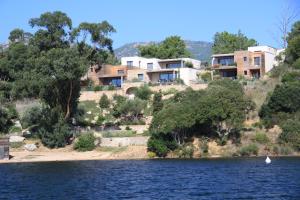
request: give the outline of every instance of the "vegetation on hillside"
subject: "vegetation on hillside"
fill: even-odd
[[[212,48],[213,53],[217,54],[220,53],[233,53],[234,51],[241,50],[247,50],[248,47],[253,46],[257,46],[258,44],[256,40],[252,39],[250,39],[247,37],[240,31],[239,30],[237,34],[233,34],[226,31],[222,32],[217,32],[214,36],[214,40]]]
[[[70,125],[71,119],[77,112],[77,104],[80,93],[80,79],[86,72],[89,66],[96,64],[100,65],[108,60],[112,54],[112,41],[108,36],[116,30],[109,23],[105,21],[98,23],[89,23],[85,22],[74,28],[72,25],[72,20],[64,13],[59,11],[42,13],[39,18],[33,18],[29,20],[30,26],[36,29],[36,33],[30,34],[20,29],[16,29],[11,32],[9,38],[10,42],[9,47],[0,53],[0,65],[1,103],[1,112],[6,113],[8,103],[14,100],[24,98],[38,98],[42,100],[43,104],[41,115],[38,119],[34,119],[35,112],[27,120],[27,127],[34,126],[34,131],[41,139],[44,144],[49,147],[61,147],[68,143],[68,139],[72,134]],[[5,132],[10,124],[9,122],[9,114],[4,114],[5,119],[0,121],[7,121],[1,131]],[[82,32],[84,32],[85,37],[82,37]],[[90,42],[85,40],[89,38]]]
[[[183,40],[178,36],[170,36],[165,39],[165,40],[158,44],[151,44],[144,46],[139,46],[139,51],[140,56],[148,58],[154,58],[167,59],[174,58],[189,57],[191,56],[190,52],[187,51],[186,46]]]

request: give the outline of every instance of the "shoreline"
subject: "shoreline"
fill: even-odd
[[[38,151],[34,152],[24,151],[14,151],[9,154],[13,157],[8,160],[0,160],[0,164],[27,163],[35,163],[58,162],[62,162],[85,161],[103,161],[108,160],[106,161],[119,160],[203,160],[224,159],[230,159],[237,158],[235,159],[245,158],[249,159],[254,158],[265,158],[265,155],[251,156],[234,156],[236,157],[230,156],[214,156],[194,158],[149,158],[146,151],[143,155],[135,156],[130,155],[123,152],[118,153],[101,151],[97,151],[92,151],[84,152],[70,151],[66,152],[50,151]],[[300,157],[300,155],[269,155],[270,158],[297,157]],[[140,148],[144,146],[142,146],[130,146],[134,149],[136,147]]]

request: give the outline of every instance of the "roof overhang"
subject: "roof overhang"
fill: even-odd
[[[234,53],[229,53],[225,54],[214,54],[210,57],[221,57],[234,56]]]
[[[148,70],[147,73],[155,73],[164,72],[168,72],[179,71],[177,69],[179,68],[175,68],[173,69],[166,69],[152,70]]]

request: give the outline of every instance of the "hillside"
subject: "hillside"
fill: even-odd
[[[200,59],[198,60],[205,61],[210,61],[212,43],[208,42],[201,41],[197,41],[185,40],[185,43],[187,48],[191,53],[193,58]],[[115,55],[119,58],[126,56],[137,56],[138,54],[138,46],[141,45],[147,45],[155,42],[132,42],[134,43],[129,43],[122,46],[116,49],[115,50]]]

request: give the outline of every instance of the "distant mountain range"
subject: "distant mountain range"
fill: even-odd
[[[185,40],[185,45],[186,43],[187,50],[191,52],[193,58],[203,61],[209,61],[212,53],[211,48],[212,50],[212,43],[208,42],[201,41],[197,41]],[[147,45],[152,44],[157,42],[132,42],[134,43],[129,43],[122,46],[114,50],[116,57],[119,58],[129,56],[137,56],[139,52],[138,51],[138,46],[143,45]]]

